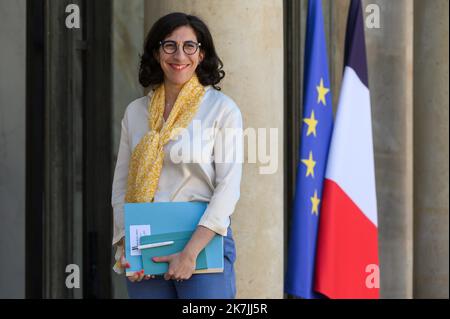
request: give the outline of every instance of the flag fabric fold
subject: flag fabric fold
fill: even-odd
[[[316,247],[317,233],[322,192],[322,188],[333,122],[332,102],[329,78],[324,27],[321,4],[321,0],[309,0],[308,7],[304,68],[304,85],[301,142],[296,180],[296,187],[291,225],[288,253],[288,261],[285,285],[285,292],[298,297],[307,298],[315,298],[322,297],[313,290],[315,266]]]
[[[330,146],[325,177],[318,230],[315,282],[315,290],[330,298],[379,298],[379,272],[377,210],[370,97],[367,67],[362,9],[360,0],[352,0],[350,5],[346,33],[344,71],[334,126]]]

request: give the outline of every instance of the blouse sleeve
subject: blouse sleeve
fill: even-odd
[[[111,202],[113,209],[113,237],[112,244],[115,245],[119,242],[121,238],[125,236],[124,229],[124,211],[123,209],[127,185],[128,173],[128,169],[131,152],[128,136],[128,131],[127,114],[126,111],[121,123],[121,134],[119,147],[113,181]]]
[[[227,236],[227,229],[230,223],[230,216],[234,211],[237,202],[240,196],[240,185],[242,172],[243,152],[243,141],[242,130],[243,124],[241,112],[237,106],[224,117],[223,124],[219,126],[215,140],[213,150],[214,154],[215,176],[215,189],[208,205],[202,217],[199,222],[199,224],[223,236]]]

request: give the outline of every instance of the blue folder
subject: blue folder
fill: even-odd
[[[135,272],[143,269],[146,275],[162,275],[168,270],[168,263],[157,263],[152,261],[152,257],[169,255],[181,251],[192,236],[207,206],[206,202],[155,202],[151,203],[124,203],[125,225],[125,257],[131,266],[127,270],[127,275],[131,275]],[[217,234],[199,254],[197,258],[195,273],[204,273],[223,272],[223,237]],[[157,247],[138,249],[143,246],[155,246]]]

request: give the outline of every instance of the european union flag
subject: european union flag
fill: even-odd
[[[313,291],[317,234],[323,182],[325,173],[328,151],[333,125],[332,100],[328,72],[327,53],[321,4],[321,0],[309,0],[307,22],[304,68],[304,78],[303,111],[300,156],[297,172],[294,209],[292,218],[288,258],[288,265],[285,286],[285,293],[305,298],[317,298],[321,296]]]

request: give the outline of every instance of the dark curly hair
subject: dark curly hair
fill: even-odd
[[[208,28],[204,22],[195,16],[179,12],[175,12],[164,16],[154,23],[146,38],[144,46],[144,52],[141,56],[139,75],[139,82],[144,87],[152,86],[163,83],[164,77],[163,70],[154,55],[159,49],[159,42],[163,40],[177,28],[183,26],[190,26],[194,31],[198,40],[201,44],[201,49],[204,53],[204,57],[201,63],[197,66],[196,73],[201,84],[205,86],[212,85],[215,89],[220,90],[217,84],[224,78],[225,73],[222,69],[223,63],[216,53],[212,37]]]

